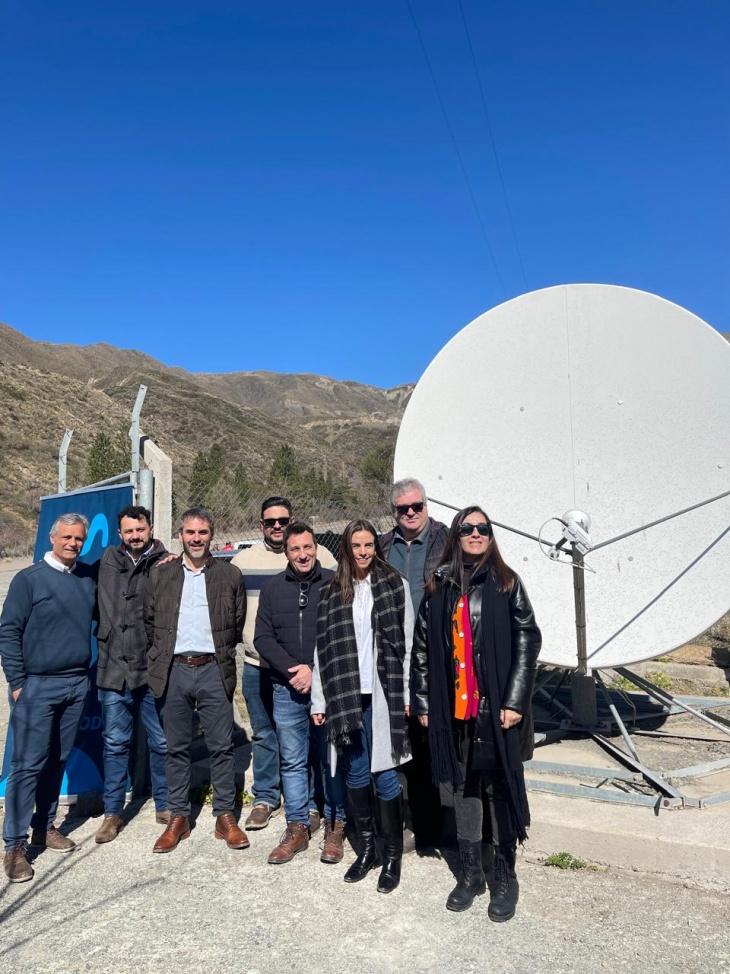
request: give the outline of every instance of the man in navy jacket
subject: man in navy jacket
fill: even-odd
[[[13,701],[10,719],[13,747],[7,786],[3,829],[5,874],[11,882],[29,881],[34,873],[27,856],[28,827],[33,825],[32,843],[62,853],[74,851],[75,843],[56,829],[54,822],[65,765],[72,747],[86,696],[91,655],[90,638],[96,598],[96,568],[77,562],[88,533],[88,520],[81,514],[70,513],[59,516],[50,532],[51,549],[43,560],[19,572],[11,582],[0,619],[0,656]]]
[[[333,571],[321,567],[317,557],[317,545],[311,526],[295,520],[284,531],[284,548],[288,564],[286,570],[262,584],[255,627],[254,646],[261,658],[271,667],[273,683],[273,711],[280,756],[280,771],[287,826],[280,842],[268,857],[269,864],[281,864],[291,861],[294,855],[308,847],[310,835],[309,793],[310,697],[317,625],[317,606],[320,589],[333,577]],[[325,836],[321,859],[325,862],[339,862],[343,854],[342,840],[345,822],[344,783],[341,776],[333,779],[325,770]],[[312,746],[324,752],[324,735],[319,727],[314,732]]]

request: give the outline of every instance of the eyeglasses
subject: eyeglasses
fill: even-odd
[[[306,608],[308,605],[308,592],[310,585],[309,581],[305,583],[300,583],[299,604],[299,608],[302,609]]]
[[[406,516],[410,510],[419,515],[423,510],[425,506],[425,502],[417,502],[412,504],[395,505],[395,509],[398,516]]]
[[[462,537],[468,537],[472,535],[476,529],[481,537],[490,537],[492,533],[491,524],[485,523],[472,524],[467,522],[461,524],[459,527],[459,535]]]
[[[291,517],[279,517],[277,518],[264,518],[262,522],[266,528],[273,528],[278,524],[283,527],[285,527],[289,525],[292,519]]]

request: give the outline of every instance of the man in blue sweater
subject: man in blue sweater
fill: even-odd
[[[88,533],[88,520],[81,514],[71,513],[58,517],[50,532],[51,549],[43,560],[19,572],[11,582],[0,619],[0,657],[12,698],[10,725],[13,743],[10,770],[7,782],[3,836],[5,850],[4,869],[10,882],[25,882],[34,876],[27,854],[28,828],[33,827],[31,843],[62,853],[74,851],[75,843],[55,829],[54,821],[66,761],[73,745],[88,686],[88,671],[91,657],[90,636],[96,596],[96,568],[77,562]]]

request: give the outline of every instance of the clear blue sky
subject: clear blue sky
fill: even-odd
[[[0,18],[3,39],[0,186],[0,319],[35,339],[136,347],[165,362],[195,371],[271,370],[312,372],[387,386],[416,380],[444,342],[479,313],[529,289],[585,281],[627,285],[655,292],[690,309],[723,332],[729,332],[730,2],[719,0],[179,0],[41,2],[6,0]]]

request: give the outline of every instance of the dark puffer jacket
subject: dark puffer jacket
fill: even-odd
[[[318,561],[310,577],[303,582],[289,565],[284,571],[270,579],[262,585],[255,627],[254,645],[261,658],[271,667],[274,681],[283,684],[288,684],[291,677],[288,668],[303,663],[313,668],[314,653],[317,633],[317,613],[319,594],[322,585],[330,580],[335,572],[322,568]],[[306,596],[307,605],[300,608],[300,593]]]
[[[144,605],[145,626],[149,645],[147,661],[148,667],[148,683],[155,697],[161,697],[165,692],[173,659],[184,578],[182,558],[157,568],[152,574],[145,594]],[[241,640],[246,614],[246,593],[244,580],[239,569],[228,563],[209,556],[204,568],[208,606],[216,658],[227,694],[232,698],[236,683],[236,646]]]
[[[97,635],[98,657],[96,683],[99,688],[122,691],[125,683],[133,690],[147,683],[147,637],[144,624],[144,595],[153,567],[167,552],[163,544],[155,539],[150,550],[134,564],[122,545],[107,547],[100,561],[97,592],[99,619]]]
[[[522,714],[523,718],[514,730],[518,733],[520,755],[523,761],[531,759],[534,747],[534,726],[531,703],[541,642],[541,633],[536,623],[532,607],[521,579],[516,574],[513,587],[504,597],[508,600],[511,638],[509,646],[497,647],[497,695],[503,709],[510,709]],[[411,684],[412,711],[417,715],[429,714],[428,638],[438,640],[453,694],[453,652],[451,628],[454,609],[461,594],[456,584],[448,576],[450,565],[445,563],[435,574],[436,590],[432,596],[423,599],[416,625],[412,657]],[[471,579],[468,592],[473,642],[474,664],[480,695],[474,739],[482,759],[482,767],[499,767],[494,745],[494,727],[486,685],[486,664],[484,659],[481,620],[482,592],[487,570],[483,568]],[[442,632],[435,634],[433,624],[429,625],[429,615],[442,619]]]

